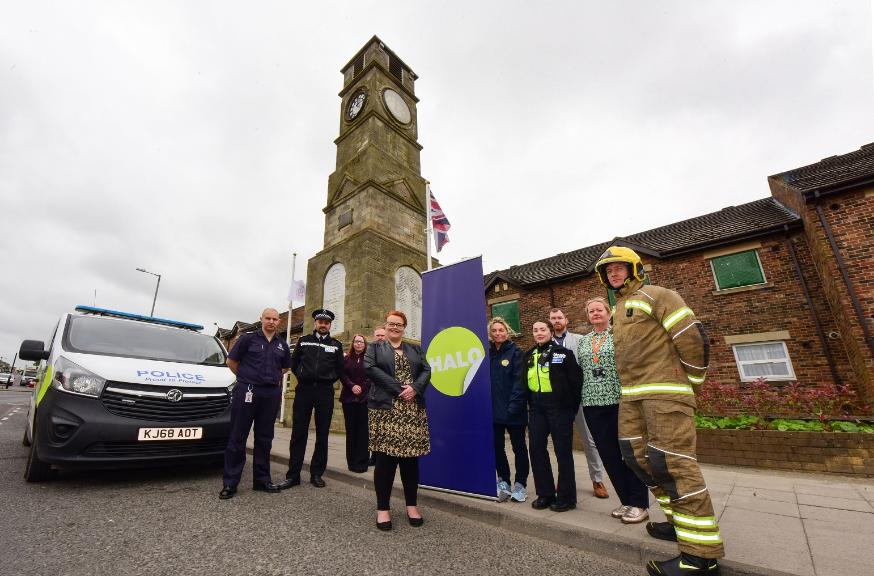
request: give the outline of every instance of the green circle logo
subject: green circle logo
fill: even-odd
[[[443,330],[434,337],[428,347],[427,358],[432,369],[431,378],[432,385],[440,392],[449,396],[461,396],[466,392],[473,378],[485,357],[485,351],[481,341],[472,331],[462,327],[455,326]]]

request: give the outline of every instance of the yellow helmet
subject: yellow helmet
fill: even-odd
[[[640,256],[630,248],[619,246],[610,246],[599,258],[596,264],[595,269],[602,284],[608,288],[612,288],[606,276],[606,265],[615,262],[620,262],[628,264],[630,276],[625,282],[626,286],[630,281],[632,276],[637,280],[642,282],[646,276]]]

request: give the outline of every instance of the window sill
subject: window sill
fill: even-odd
[[[764,283],[727,289],[717,290],[712,291],[712,295],[716,296],[749,291],[764,289],[773,287],[775,285],[771,282]]]

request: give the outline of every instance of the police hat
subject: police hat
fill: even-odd
[[[325,309],[317,309],[312,312],[312,318],[315,320],[321,319],[326,320],[333,322],[335,318],[334,313],[329,310]]]

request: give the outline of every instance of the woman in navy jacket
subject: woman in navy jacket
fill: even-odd
[[[527,480],[529,472],[529,461],[525,438],[525,432],[528,420],[526,411],[527,393],[522,385],[523,351],[510,340],[511,329],[502,317],[494,317],[489,324],[491,390],[496,468],[498,478],[497,489],[498,500],[502,502],[510,498],[518,502],[524,502],[527,497]],[[505,449],[505,433],[509,434],[515,458],[516,472],[514,486],[510,489],[510,468]]]

